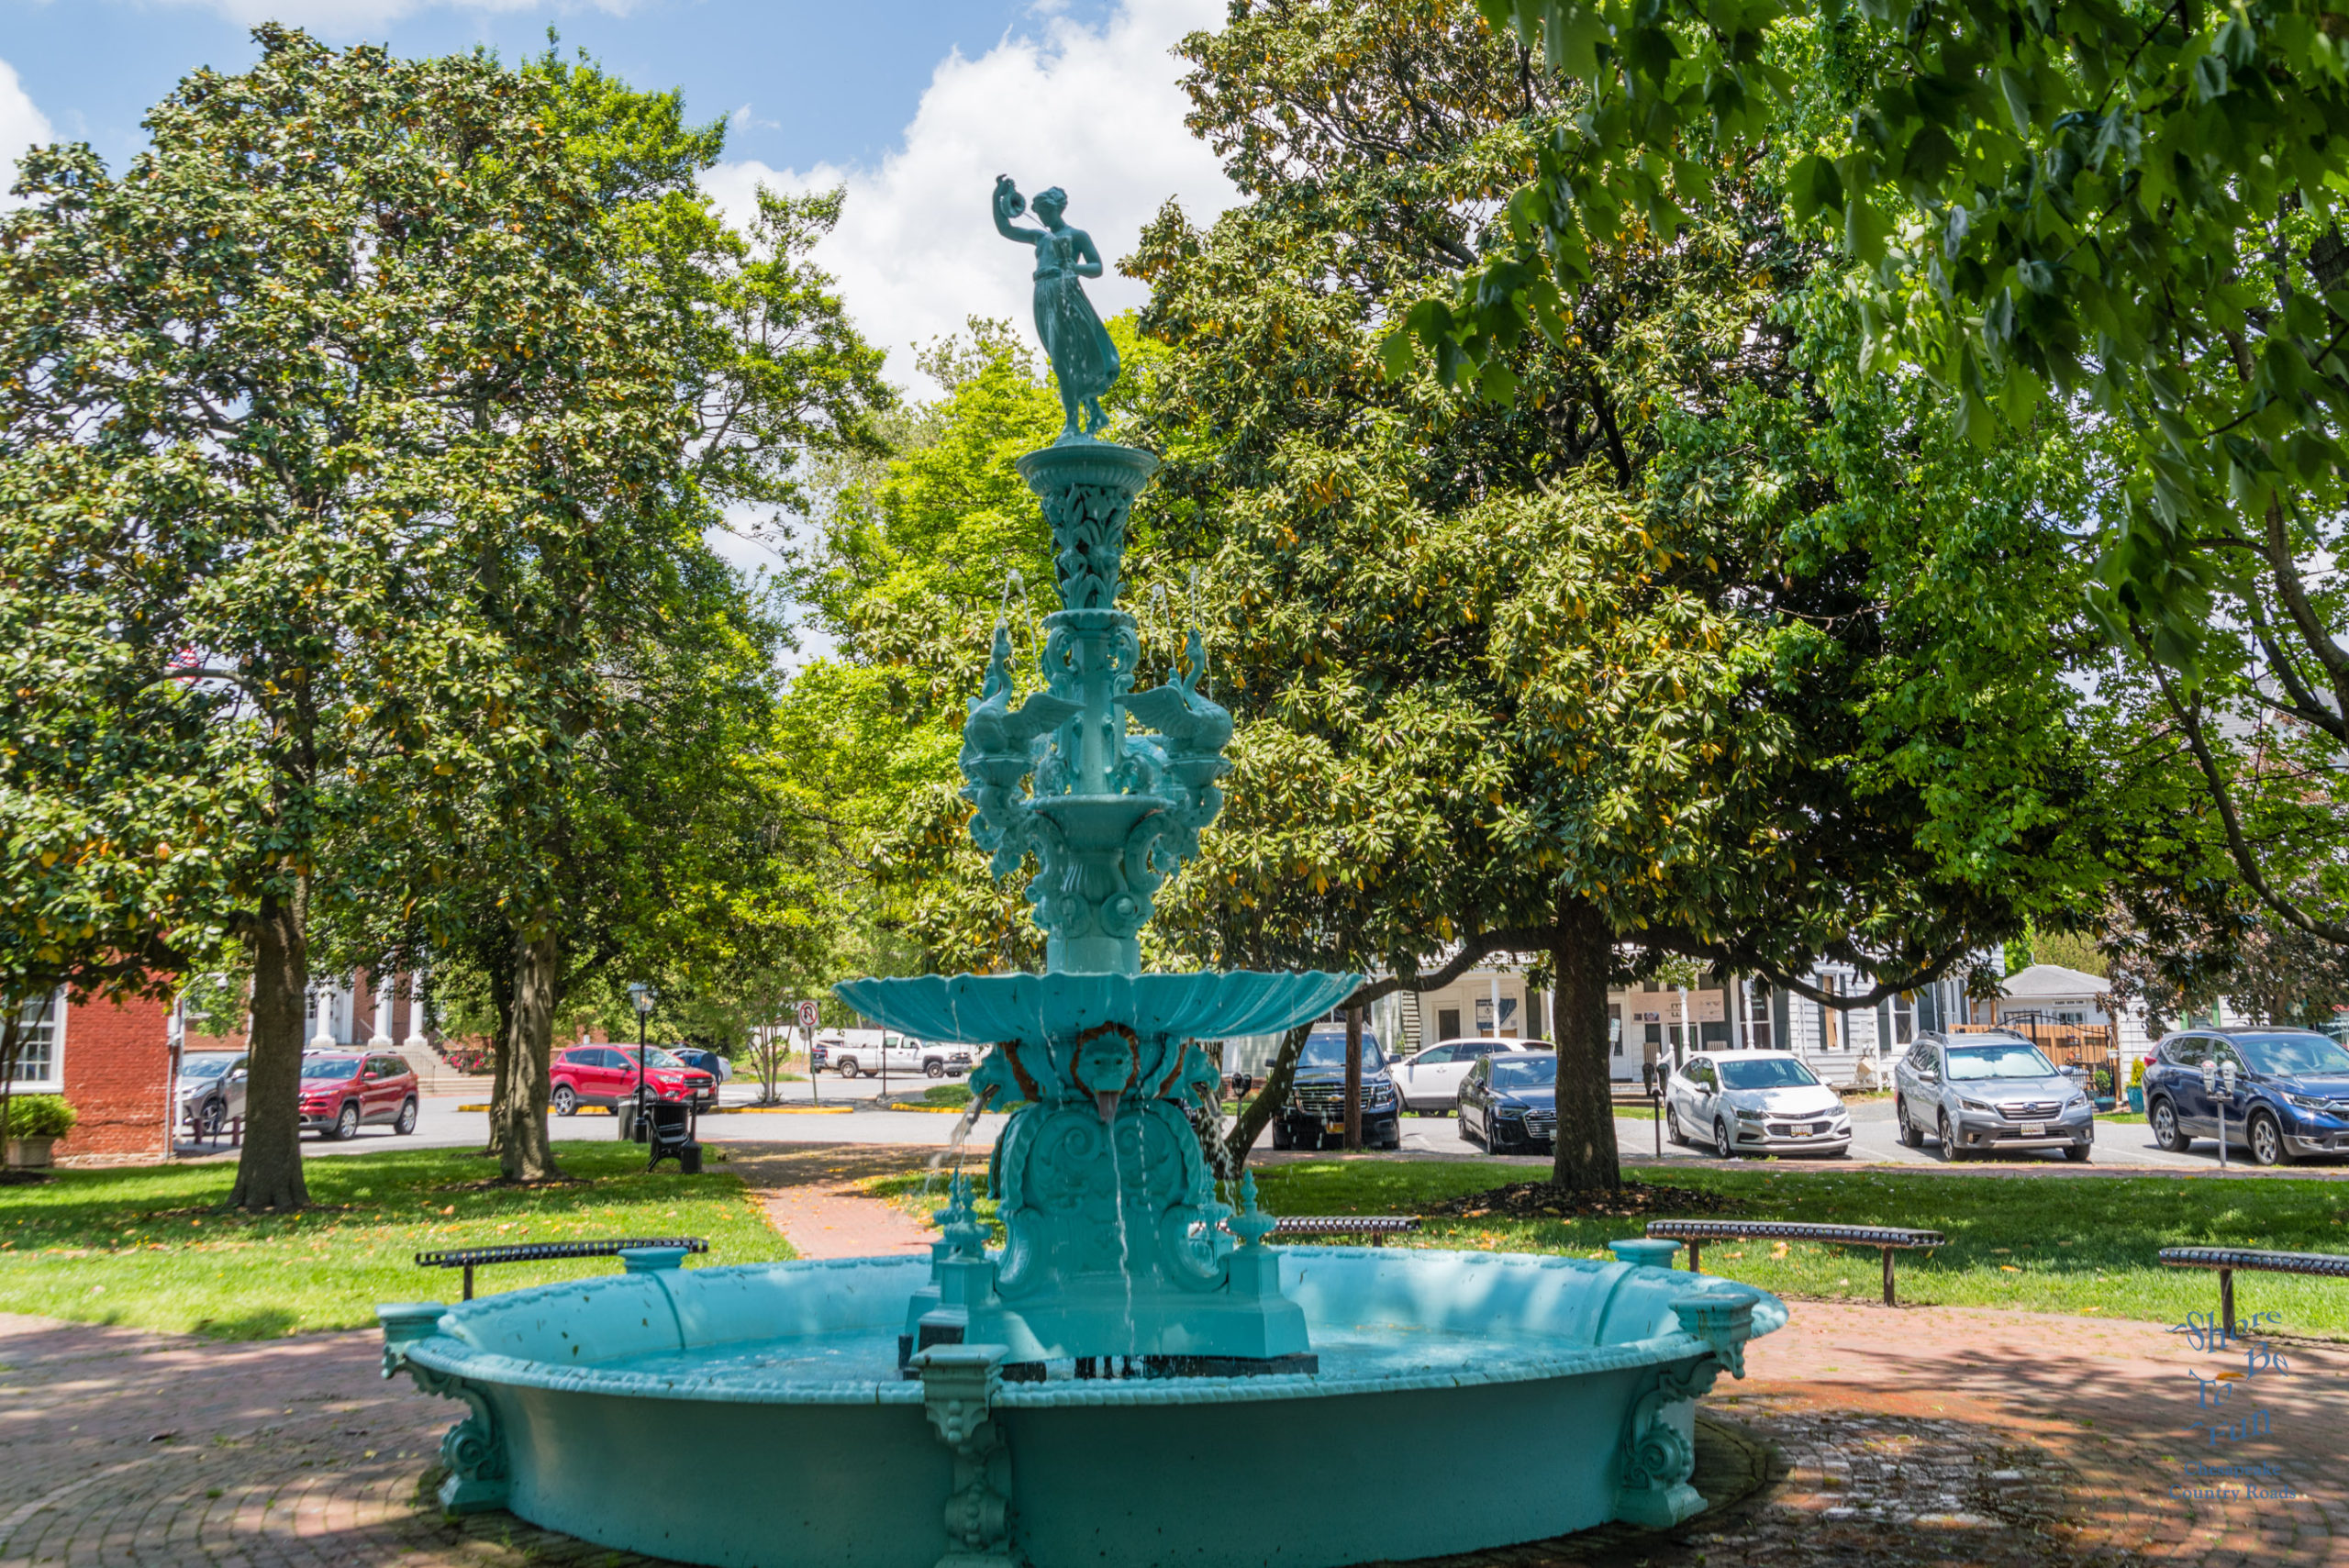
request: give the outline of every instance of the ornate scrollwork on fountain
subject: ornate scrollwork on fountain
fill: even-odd
[[[1696,1463],[1692,1440],[1693,1407],[1724,1371],[1740,1379],[1744,1375],[1742,1348],[1753,1333],[1753,1313],[1759,1297],[1744,1291],[1693,1294],[1672,1302],[1683,1332],[1703,1343],[1704,1352],[1687,1361],[1656,1367],[1648,1376],[1650,1385],[1633,1405],[1623,1429],[1616,1518],[1649,1528],[1663,1529],[1692,1517],[1706,1507],[1703,1497],[1688,1484]]]
[[[925,1349],[916,1359],[927,1415],[940,1440],[953,1454],[953,1485],[942,1512],[950,1545],[937,1568],[1000,1568],[1011,1562],[1009,1454],[992,1418],[994,1399],[999,1388],[1002,1346],[955,1344]]]
[[[471,1413],[444,1434],[439,1452],[449,1473],[439,1489],[438,1498],[445,1512],[458,1514],[505,1507],[509,1494],[510,1472],[502,1430],[495,1411],[483,1392],[466,1380],[440,1373],[409,1361],[404,1365],[423,1392],[463,1401]]]

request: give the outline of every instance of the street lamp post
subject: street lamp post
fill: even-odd
[[[638,1083],[630,1134],[634,1133],[634,1122],[640,1121],[644,1114],[646,1088],[646,1030],[649,1016],[654,1006],[656,998],[650,987],[640,983],[631,983],[629,987],[631,1001],[639,1020]]]

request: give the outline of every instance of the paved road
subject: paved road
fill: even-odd
[[[818,1087],[823,1110],[812,1108],[805,1083],[784,1084],[786,1105],[810,1108],[773,1112],[738,1108],[701,1118],[700,1135],[705,1143],[775,1142],[944,1147],[959,1119],[955,1115],[872,1108],[880,1088],[877,1079],[845,1084],[828,1074]],[[2217,1144],[2204,1140],[2184,1153],[2166,1153],[2154,1147],[2144,1125],[2100,1122],[2095,1159],[2087,1165],[2071,1164],[2055,1152],[2021,1153],[1958,1167],[1965,1170],[2029,1168],[2039,1173],[2090,1174],[2113,1168],[2217,1173]],[[414,1134],[402,1139],[386,1128],[367,1128],[348,1143],[304,1134],[306,1154],[327,1157],[399,1147],[433,1148],[479,1147],[486,1140],[487,1115],[453,1098],[428,1098]],[[1854,1140],[1849,1162],[1906,1166],[1943,1166],[1937,1145],[1911,1151],[1898,1142],[1888,1099],[1852,1102]],[[1494,1159],[1463,1135],[1457,1117],[1407,1116],[1402,1122],[1403,1151],[1422,1157]],[[1644,1119],[1617,1119],[1618,1148],[1634,1163],[1716,1164],[1709,1151],[1663,1141],[1659,1157],[1655,1124]],[[551,1124],[558,1140],[616,1138],[618,1126],[606,1115],[585,1112]],[[986,1114],[969,1131],[965,1147],[974,1151],[991,1149],[1006,1118]],[[2296,1163],[2289,1173],[2349,1178],[2349,1159]],[[744,1108],[758,1090],[739,1081],[727,1085],[721,1103]],[[184,1157],[234,1158],[224,1143],[216,1150],[183,1143]],[[1494,1160],[1497,1164],[1540,1166],[1544,1158],[1515,1156]],[[2254,1173],[2238,1152],[2231,1158],[2230,1173]],[[1254,1147],[1270,1153],[1269,1128]]]

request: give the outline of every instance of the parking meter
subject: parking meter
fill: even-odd
[[[2235,1091],[2237,1077],[2237,1064],[2232,1058],[2222,1063],[2220,1070],[2225,1094],[2231,1099]]]
[[[2200,1070],[2207,1093],[2216,1094],[2219,1086],[2219,1072],[2217,1063],[2206,1059],[2200,1064]]]

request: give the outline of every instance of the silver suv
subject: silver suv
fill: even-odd
[[[175,1091],[179,1120],[192,1128],[198,1135],[210,1136],[222,1132],[230,1119],[245,1117],[248,1079],[248,1059],[242,1052],[200,1051],[187,1053],[182,1057]]]
[[[1927,1136],[1936,1138],[1945,1160],[1958,1161],[1978,1153],[2060,1149],[2070,1162],[2088,1161],[2094,1139],[2094,1110],[2082,1090],[2024,1037],[2002,1032],[1947,1035],[1931,1031],[1920,1037],[1895,1068],[1896,1118],[1902,1143],[1920,1149]]]

